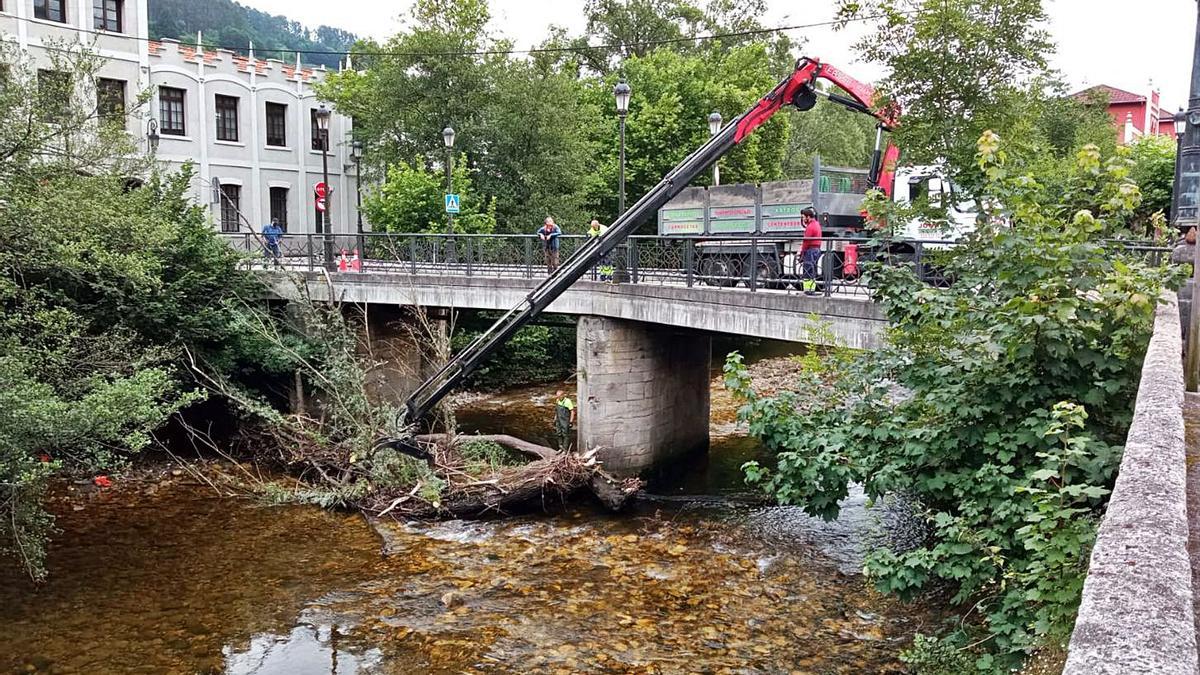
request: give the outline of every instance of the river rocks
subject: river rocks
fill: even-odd
[[[458,607],[464,604],[463,596],[459,593],[454,591],[448,591],[441,596],[440,601],[441,605],[449,609]]]

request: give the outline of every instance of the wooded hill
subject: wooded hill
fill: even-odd
[[[270,50],[300,50],[333,51],[346,50],[357,40],[357,36],[347,31],[324,25],[312,29],[281,15],[272,15],[229,0],[206,0],[202,3],[191,0],[149,0],[149,28],[151,36],[195,41],[197,32],[201,32],[205,45],[227,47],[245,47],[253,43],[258,56],[291,60],[295,55]],[[336,67],[341,56],[333,54],[302,54],[300,59],[307,64]]]

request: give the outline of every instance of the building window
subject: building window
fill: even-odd
[[[122,80],[101,78],[97,82],[97,110],[99,118],[104,122],[124,124],[125,109],[125,96],[126,82]]]
[[[64,23],[66,22],[66,0],[34,0],[34,18]]]
[[[94,29],[118,33],[122,32],[122,19],[124,0],[93,0]]]
[[[238,141],[238,98],[217,94],[215,98],[216,120],[216,136],[218,140],[227,141]]]
[[[54,122],[63,121],[69,114],[69,110],[71,94],[71,79],[68,73],[60,71],[39,69],[37,73],[38,91],[38,104],[43,121]]]
[[[311,149],[319,151],[325,149],[322,139],[322,134],[317,119],[317,109],[310,109],[311,143]]]
[[[286,147],[287,143],[286,130],[286,120],[287,106],[283,104],[266,102],[266,142],[267,146]]]
[[[288,188],[284,187],[272,187],[269,189],[270,209],[270,216],[273,221],[277,221],[280,227],[285,231],[287,230],[287,217],[288,211],[287,204]]]
[[[222,183],[220,187],[221,197],[221,232],[238,232],[240,228],[240,196],[241,186]]]
[[[159,87],[160,109],[160,133],[166,135],[185,136],[185,117],[184,110],[185,90],[168,87]]]

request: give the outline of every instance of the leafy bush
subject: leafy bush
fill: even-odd
[[[774,471],[749,463],[746,478],[785,503],[802,505],[811,514],[834,518],[851,482],[861,483],[873,498],[902,490],[917,497],[934,535],[908,552],[876,551],[867,559],[866,572],[880,589],[908,597],[938,581],[955,587],[954,603],[975,602],[988,638],[978,666],[1012,667],[1041,642],[1066,640],[1072,626],[1096,525],[1117,469],[1160,289],[1170,275],[1101,244],[1102,234],[1122,224],[1140,199],[1121,160],[1103,162],[1094,149],[1085,149],[1058,182],[1067,192],[1047,194],[1036,176],[1010,174],[997,136],[986,133],[979,143],[979,165],[986,178],[983,202],[991,207],[975,233],[945,256],[951,288],[926,287],[907,267],[878,268],[871,273],[891,325],[888,345],[849,363],[816,405],[797,413],[794,396],[757,397],[740,362],[728,361],[726,383],[746,402],[739,415],[779,457]],[[1061,203],[1081,203],[1091,197],[1091,207],[1064,213]],[[872,207],[885,219],[891,207],[877,202]]]
[[[35,67],[25,58],[0,45],[0,68],[7,74],[0,90],[0,116],[25,122],[0,128],[0,190],[6,197],[0,204],[0,552],[13,554],[35,580],[44,576],[44,545],[53,521],[41,508],[40,497],[54,472],[81,474],[115,470],[152,442],[152,434],[172,415],[203,397],[188,374],[188,355],[237,371],[248,358],[262,355],[256,343],[238,338],[233,299],[257,294],[255,280],[237,268],[239,257],[215,236],[203,212],[189,201],[191,174],[156,175],[120,126],[93,124],[94,96],[70,95],[51,101],[39,100]],[[88,92],[102,62],[73,44],[52,51],[51,67],[70,76],[69,92]],[[48,122],[43,105],[55,105],[54,123]],[[139,187],[129,176],[149,176]]]

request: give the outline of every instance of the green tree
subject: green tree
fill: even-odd
[[[589,197],[601,188],[594,164],[599,145],[596,130],[603,127],[601,110],[586,96],[585,84],[566,68],[548,62],[513,60],[498,72],[487,118],[486,154],[477,161],[477,183],[481,192],[495,199],[499,230],[506,232],[531,232],[550,214],[565,227],[577,226],[580,232],[593,215]]]
[[[814,515],[833,517],[851,482],[860,482],[874,499],[897,493],[908,494],[926,516],[931,537],[911,550],[877,550],[868,558],[867,571],[880,589],[908,596],[939,581],[957,589],[954,603],[973,603],[988,638],[975,642],[970,624],[950,640],[958,647],[968,640],[987,646],[976,663],[983,668],[1011,667],[1044,641],[1065,641],[1073,622],[1097,522],[1118,465],[1164,271],[1115,256],[1100,243],[1105,232],[1120,225],[1140,200],[1121,163],[1104,162],[1094,147],[1081,151],[1071,179],[1060,184],[1080,194],[1051,194],[1040,188],[1040,177],[1014,170],[994,134],[986,133],[978,144],[987,218],[980,229],[937,261],[956,282],[948,288],[927,287],[907,268],[879,268],[871,273],[891,325],[889,345],[853,360],[836,385],[802,401],[792,394],[767,399],[755,395],[739,361],[727,364],[727,383],[748,402],[742,413],[752,432],[778,452],[778,466],[771,470],[749,463],[746,476],[785,503],[799,504]],[[871,206],[875,216],[897,216],[896,207],[878,199]],[[1063,200],[1087,208],[1061,209]],[[822,386],[816,378],[797,387]]]
[[[1173,139],[1163,136],[1146,136],[1130,145],[1130,158],[1133,162],[1131,176],[1132,180],[1140,189],[1142,196],[1142,203],[1134,214],[1132,226],[1135,234],[1142,236],[1154,236],[1153,228],[1154,216],[1159,213],[1165,218],[1169,219],[1174,180],[1174,168],[1176,156],[1176,143]]]
[[[783,159],[783,173],[785,178],[812,178],[814,158],[819,156],[822,162],[828,165],[848,167],[868,167],[875,138],[875,122],[874,118],[847,110],[820,98],[814,108],[801,114],[792,115],[787,151]]]
[[[420,161],[415,164],[400,162],[389,167],[386,181],[367,193],[363,200],[363,211],[377,231],[446,233],[447,219],[444,209],[445,180],[444,173],[431,171]],[[455,192],[461,196],[460,211],[454,218],[454,232],[489,233],[496,229],[494,200],[485,200],[475,195],[466,162],[459,162],[454,165],[453,184]]]
[[[33,64],[7,47],[0,50],[0,61],[8,75],[0,92],[0,115],[13,122],[0,130],[0,190],[7,196],[0,208],[0,439],[0,551],[14,556],[36,580],[44,575],[44,545],[53,522],[40,505],[41,494],[54,473],[81,474],[119,469],[127,457],[151,444],[153,433],[171,416],[201,398],[187,372],[191,357],[239,372],[256,346],[227,328],[236,323],[235,300],[260,293],[251,276],[238,270],[239,257],[215,236],[203,212],[187,200],[191,175],[155,176],[138,188],[131,176],[146,175],[149,168],[120,126],[99,123],[94,84],[101,60],[73,45],[56,45],[49,67],[62,74],[65,85],[53,101],[38,95],[38,79]],[[46,106],[54,106],[53,122],[48,121]]]
[[[626,129],[626,160],[627,204],[639,199],[673,167],[708,138],[707,117],[715,109],[728,120],[741,113],[778,82],[772,74],[766,46],[758,43],[735,47],[716,57],[683,55],[667,50],[658,50],[645,57],[625,60],[621,71],[633,89]],[[790,131],[789,115],[777,115],[721,160],[722,182],[731,183],[780,179]],[[617,119],[612,114],[601,137],[607,139],[597,166],[604,189],[594,198],[599,213],[616,215],[618,174]],[[616,76],[592,84],[589,91],[596,106],[612,107],[612,92]],[[707,176],[696,181],[703,184]]]
[[[977,180],[974,168],[975,140],[986,130],[991,130],[1010,140],[1022,138],[1015,130],[1024,118],[1029,99],[1040,100],[1047,82],[1041,76],[1053,47],[1043,26],[1046,19],[1041,0],[841,0],[840,15],[845,18],[880,15],[877,29],[857,45],[866,60],[886,66],[888,73],[878,86],[879,103],[898,102],[903,112],[902,124],[896,129],[896,138],[909,161],[926,164],[944,161],[961,183],[969,186]],[[1015,157],[1018,148],[1015,144],[1009,150]]]

